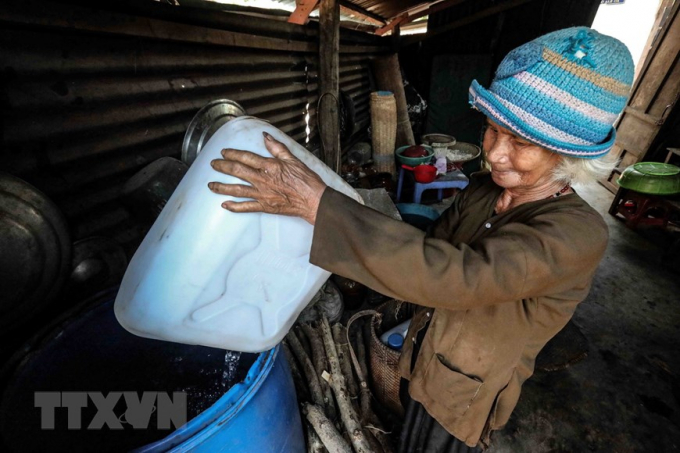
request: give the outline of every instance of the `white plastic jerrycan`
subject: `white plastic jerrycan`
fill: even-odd
[[[271,348],[281,341],[299,314],[331,274],[309,263],[313,227],[300,218],[258,213],[232,213],[220,207],[226,196],[213,194],[207,187],[208,182],[244,183],[239,179],[214,171],[209,162],[220,157],[223,148],[248,150],[270,158],[261,133],[265,131],[284,144],[330,186],[361,202],[359,194],[322,162],[291,138],[265,121],[243,115],[222,125],[205,145],[146,236],[130,263],[115,302],[115,314],[121,325],[138,336],[247,352],[260,352]]]

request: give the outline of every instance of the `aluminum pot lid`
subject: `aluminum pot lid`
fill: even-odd
[[[48,197],[30,184],[9,174],[0,172],[0,251],[0,323],[0,333],[5,334],[17,330],[46,308],[61,288],[69,270],[71,247],[67,224],[62,213]]]
[[[226,99],[214,100],[199,110],[192,120],[185,135],[182,147],[181,158],[187,165],[191,165],[200,151],[218,129],[224,124],[237,117],[246,115],[245,109],[240,105],[234,101]]]

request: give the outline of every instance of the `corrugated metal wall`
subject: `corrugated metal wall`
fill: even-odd
[[[370,61],[366,58],[364,54],[341,54],[340,59],[340,89],[352,97],[354,101],[355,115],[355,130],[361,129],[367,127],[370,122],[370,110],[369,102],[372,85],[370,74]]]
[[[138,225],[119,201],[120,189],[128,178],[149,162],[164,156],[178,157],[185,130],[198,109],[212,100],[226,98],[240,102],[250,114],[266,119],[302,143],[316,136],[317,85],[315,77],[318,56],[316,30],[259,18],[255,19],[224,13],[187,10],[157,3],[158,9],[146,7],[131,13],[48,2],[14,2],[0,4],[1,37],[0,52],[3,70],[2,169],[24,179],[46,192],[61,208],[69,221],[74,239],[97,235],[112,237],[133,251],[141,237]],[[366,126],[370,85],[368,59],[384,50],[372,37],[344,32],[341,42],[341,88],[351,94],[357,105],[359,123]],[[309,137],[305,115],[310,108]]]

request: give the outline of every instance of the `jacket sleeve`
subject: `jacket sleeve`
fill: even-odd
[[[607,231],[603,221],[586,212],[576,211],[536,217],[530,224],[510,223],[497,229],[472,245],[462,244],[455,245],[437,237],[427,236],[416,228],[361,205],[328,187],[322,198],[316,220],[310,262],[327,270],[357,281],[385,295],[435,308],[461,309],[553,294],[574,288],[589,280],[603,255],[607,239]],[[439,223],[437,228],[447,228],[446,223]]]

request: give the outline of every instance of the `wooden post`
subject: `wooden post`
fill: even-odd
[[[321,144],[324,161],[334,172],[339,172],[341,155],[339,122],[339,0],[321,0],[319,14],[319,106],[318,119]]]

